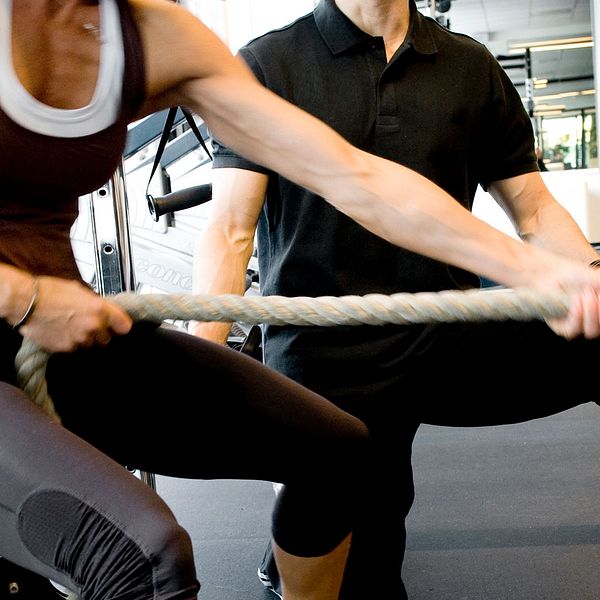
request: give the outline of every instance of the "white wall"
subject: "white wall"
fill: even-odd
[[[600,243],[600,175],[597,169],[575,170],[549,171],[541,174],[547,186],[556,198],[571,214],[591,243]],[[479,188],[475,198],[473,213],[480,218],[513,237],[517,237],[513,227],[508,218],[489,194]]]
[[[225,41],[233,52],[251,39],[269,30],[282,26],[311,11],[316,4],[316,0],[183,0],[182,3]]]

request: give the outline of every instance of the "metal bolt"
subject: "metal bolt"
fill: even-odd
[[[20,591],[19,584],[16,582],[13,582],[9,583],[8,588],[9,594],[13,595],[18,593]]]

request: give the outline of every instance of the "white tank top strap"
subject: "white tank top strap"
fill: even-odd
[[[121,105],[124,65],[124,53],[119,11],[115,0],[100,0],[100,29],[99,36],[101,44],[100,65],[97,82],[93,97],[87,106],[76,109],[60,109],[48,106],[40,102],[30,95],[18,79],[13,66],[11,44],[12,0],[0,0],[0,105],[6,114],[18,124],[32,131],[48,136],[74,138],[93,134],[106,128],[116,121]]]

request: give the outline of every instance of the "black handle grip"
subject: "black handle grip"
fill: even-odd
[[[147,193],[147,199],[149,211],[154,220],[158,221],[160,216],[166,213],[185,209],[197,206],[211,200],[212,196],[212,184],[208,183],[178,190],[159,197],[154,197]]]

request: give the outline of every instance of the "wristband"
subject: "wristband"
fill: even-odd
[[[589,263],[589,266],[594,269],[599,269],[600,267],[600,259],[597,259]]]
[[[24,325],[28,321],[32,315],[35,309],[38,300],[39,292],[39,277],[35,276],[33,280],[33,290],[31,298],[28,306],[25,312],[22,316],[16,323],[12,325],[12,329],[17,329]]]

